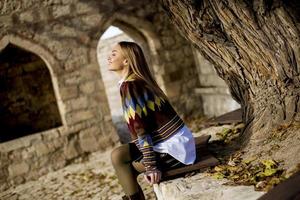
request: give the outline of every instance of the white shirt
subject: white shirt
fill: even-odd
[[[153,146],[153,150],[157,152],[163,153],[167,153],[172,156],[179,161],[187,165],[189,164],[193,164],[196,159],[196,154],[195,141],[193,136],[191,132],[188,127],[185,125],[184,126],[168,139],[158,143]],[[124,78],[118,82],[119,86],[121,86],[121,85],[124,80]]]
[[[195,141],[193,136],[191,132],[185,124],[181,129],[179,129],[176,133],[166,140],[163,141],[153,146],[153,150],[157,152],[163,153],[167,153],[169,154],[181,162],[187,165],[189,164],[193,164],[196,158],[196,154]]]

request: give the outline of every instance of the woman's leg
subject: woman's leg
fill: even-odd
[[[129,144],[124,144],[114,149],[111,154],[111,159],[112,163],[117,175],[119,182],[121,185],[126,195],[129,196],[135,194],[139,192],[139,186],[137,180],[137,175],[140,173],[134,169],[132,165],[133,157],[135,155],[131,155],[132,151],[130,149]]]

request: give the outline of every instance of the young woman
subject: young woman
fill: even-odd
[[[120,146],[113,150],[111,156],[111,160],[117,175],[119,181],[126,195],[122,199],[145,199],[142,191],[137,181],[137,175],[144,172],[144,177],[149,184],[159,183],[161,177],[165,170],[176,168],[185,165],[193,164],[196,158],[195,142],[191,132],[186,126],[169,102],[168,98],[160,88],[151,74],[143,53],[139,45],[135,43],[122,41],[114,46],[108,58],[109,66],[109,70],[117,73],[121,79],[119,82],[120,92],[124,116],[131,134],[132,142]]]

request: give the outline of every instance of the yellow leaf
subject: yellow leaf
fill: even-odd
[[[216,179],[220,179],[224,178],[224,175],[221,173],[219,172],[215,172],[217,173],[214,173],[212,177]]]
[[[264,176],[270,176],[276,173],[277,171],[277,169],[266,168],[264,172],[263,171]]]
[[[275,161],[271,160],[264,160],[260,162],[264,165],[265,165],[266,168],[272,168],[277,166],[277,163]]]
[[[218,172],[221,171],[223,171],[225,169],[220,166],[216,166],[215,165],[214,170]]]

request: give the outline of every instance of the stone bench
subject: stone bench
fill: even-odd
[[[207,146],[208,142],[211,137],[210,135],[206,136],[200,136],[195,138],[196,148],[197,155],[195,163],[192,165],[185,166],[183,167],[170,170],[163,173],[162,180],[160,181],[164,181],[169,180],[173,178],[179,177],[187,173],[206,168],[208,167],[217,165],[220,162],[212,155],[211,155],[209,151]]]

